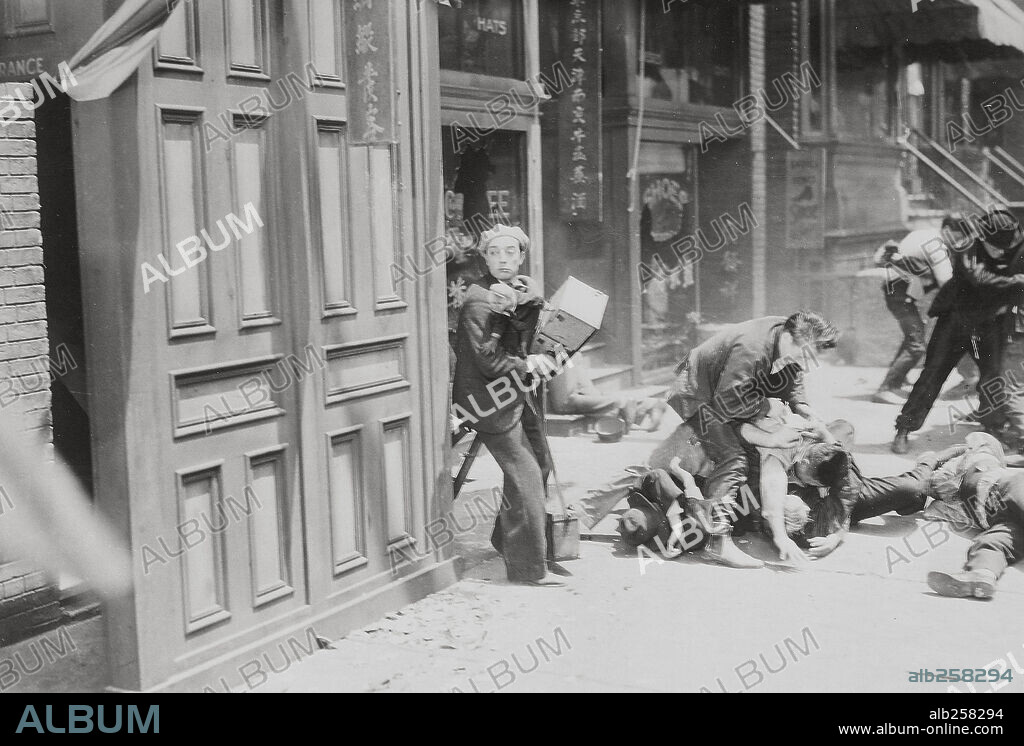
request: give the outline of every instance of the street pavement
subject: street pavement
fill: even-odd
[[[581,559],[565,564],[573,573],[569,588],[537,588],[508,584],[502,563],[489,546],[490,515],[480,518],[481,505],[494,502],[491,492],[501,477],[490,457],[482,457],[454,510],[464,571],[457,584],[333,642],[333,648],[297,661],[270,678],[252,677],[256,692],[597,692],[601,691],[760,692],[1023,692],[1024,684],[1024,567],[1009,569],[992,601],[949,599],[932,594],[924,580],[929,569],[959,570],[971,539],[946,525],[892,514],[862,523],[835,553],[800,570],[778,563],[770,545],[759,537],[740,539],[742,549],[771,562],[764,570],[735,570],[706,564],[690,556],[664,562],[609,541],[583,542]],[[808,399],[825,419],[846,418],[858,428],[853,454],[867,475],[896,474],[911,468],[915,454],[960,442],[973,426],[949,427],[950,411],[968,412],[968,402],[940,398],[906,458],[888,451],[898,407],[869,401],[883,373],[882,369],[826,366],[808,374]],[[589,488],[619,477],[627,465],[644,463],[652,448],[679,423],[671,414],[657,433],[632,433],[618,444],[602,444],[591,435],[552,439],[553,455],[570,500],[580,499]],[[912,683],[908,672],[941,668],[1010,670],[1013,681],[993,684]]]

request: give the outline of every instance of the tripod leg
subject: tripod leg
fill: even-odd
[[[454,481],[453,500],[457,499],[466,480],[467,480],[469,472],[482,446],[482,443],[477,435],[474,434],[472,442],[465,456],[459,472]]]

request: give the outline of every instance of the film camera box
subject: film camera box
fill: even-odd
[[[545,354],[557,355],[559,349],[563,348],[571,356],[576,354],[601,327],[609,299],[607,295],[570,276],[554,295],[541,315],[531,350],[532,354]]]

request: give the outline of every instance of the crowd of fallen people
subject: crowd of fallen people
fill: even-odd
[[[511,581],[544,586],[565,585],[565,570],[547,559],[545,525],[547,492],[553,465],[544,430],[545,402],[538,382],[553,383],[560,410],[619,417],[625,424],[656,431],[668,407],[683,421],[622,486],[629,508],[618,519],[621,541],[672,558],[686,553],[732,568],[760,568],[766,563],[742,551],[733,536],[758,532],[772,543],[780,561],[801,566],[839,550],[859,522],[890,513],[952,522],[957,529],[977,529],[962,572],[930,571],[926,582],[935,593],[950,597],[991,598],[1004,571],[1024,556],[1024,470],[1018,470],[1024,450],[1024,390],[1011,371],[1024,357],[1024,229],[1009,211],[996,207],[974,220],[950,215],[939,230],[914,234],[880,249],[875,261],[886,268],[885,301],[906,335],[875,400],[889,403],[906,401],[896,423],[895,453],[908,454],[910,433],[920,428],[947,378],[965,355],[978,366],[979,431],[968,434],[962,444],[917,455],[912,469],[892,476],[866,476],[851,454],[857,427],[844,419],[825,423],[807,400],[803,381],[809,364],[838,346],[838,327],[817,313],[802,310],[787,317],[767,317],[727,326],[691,350],[679,363],[667,400],[616,398],[602,395],[584,374],[566,375],[566,367],[549,356],[529,354],[529,345],[545,303],[537,283],[520,273],[530,242],[521,229],[498,225],[480,237],[479,250],[488,271],[470,286],[452,332],[453,407],[458,425],[474,431],[503,471],[505,499],[491,535]],[[938,321],[926,347],[918,305],[930,285],[940,289],[930,312]],[[907,376],[924,354],[925,364],[909,395],[904,391]],[[495,398],[496,381],[505,396]]]

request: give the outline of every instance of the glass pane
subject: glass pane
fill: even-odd
[[[886,139],[890,132],[890,109],[889,104],[890,88],[887,81],[887,70],[878,63],[863,67],[843,65],[841,53],[837,61],[836,130],[840,136],[862,140]]]
[[[439,11],[440,58],[442,68],[470,73],[524,79],[522,6],[520,0],[465,0],[460,9],[442,6]]]
[[[741,11],[732,3],[711,3],[704,0],[691,0],[686,3],[673,3],[666,13],[662,0],[647,0],[647,52],[644,71],[644,94],[647,98],[680,104],[701,104],[728,107],[736,100],[739,89],[743,34],[740,23]]]
[[[481,232],[498,222],[521,227],[529,234],[526,183],[526,145],[524,133],[499,131],[487,136],[473,136],[472,140],[452,128],[444,127],[442,131],[444,181],[446,190],[446,235],[453,258],[448,264],[450,330],[454,330],[466,287],[483,275],[484,267],[475,250],[476,242]],[[529,255],[522,271],[529,274]]]
[[[676,145],[648,143],[641,148],[639,189],[643,208],[640,220],[641,261],[650,269],[641,275],[642,288],[642,348],[645,369],[656,369],[675,364],[695,340],[697,300],[696,268],[693,263],[682,264],[671,245],[684,236],[693,236],[696,200],[692,149]]]

